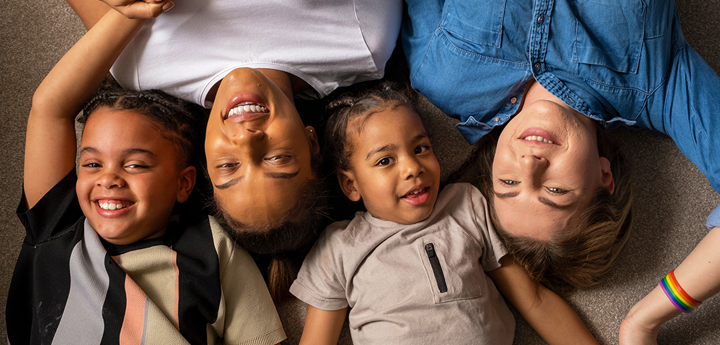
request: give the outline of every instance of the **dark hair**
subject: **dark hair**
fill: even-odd
[[[628,240],[631,232],[633,220],[633,195],[631,183],[632,175],[620,151],[612,143],[602,129],[598,129],[598,149],[601,157],[606,157],[610,162],[615,185],[613,195],[602,186],[596,189],[589,205],[569,227],[548,241],[543,241],[510,234],[500,224],[494,207],[492,171],[492,167],[497,140],[492,134],[476,146],[475,162],[479,165],[479,188],[487,199],[492,223],[503,239],[509,252],[520,265],[524,267],[536,283],[542,283],[560,295],[564,295],[576,288],[585,288],[598,284],[611,269]]]
[[[204,131],[198,129],[203,129],[207,121],[207,113],[203,108],[195,104],[183,101],[158,90],[145,90],[139,91],[127,90],[117,87],[107,86],[101,88],[96,94],[86,105],[77,121],[84,124],[96,109],[107,108],[114,110],[133,110],[144,115],[155,124],[158,125],[163,137],[172,143],[177,155],[178,164],[183,168],[192,165],[199,166],[200,157],[195,157],[194,145],[202,145]]]
[[[301,195],[288,213],[276,224],[269,224],[258,227],[239,222],[230,216],[217,200],[211,201],[211,208],[216,219],[228,235],[239,245],[252,252],[259,254],[270,254],[272,258],[267,274],[267,284],[273,300],[277,303],[289,296],[288,292],[289,288],[296,276],[298,268],[297,259],[302,260],[306,251],[329,221],[328,210],[328,188],[325,183],[325,179],[320,176],[306,182],[301,191]],[[311,165],[317,177],[322,164],[322,156],[314,153],[311,159]]]
[[[384,82],[374,87],[355,93],[345,93],[335,100],[328,104],[326,111],[329,115],[325,131],[325,156],[330,157],[333,167],[333,171],[340,169],[347,170],[349,166],[349,160],[354,148],[348,137],[349,125],[352,120],[358,119],[386,109],[393,109],[399,106],[405,106],[413,110],[416,110],[408,97],[400,92],[393,90],[391,82]],[[364,121],[355,127],[359,132],[362,128]]]

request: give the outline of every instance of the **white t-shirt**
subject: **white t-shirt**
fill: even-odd
[[[175,7],[153,20],[148,21],[129,44],[111,69],[113,76],[124,88],[140,90],[149,89],[160,89],[174,96],[209,107],[213,104],[205,100],[209,89],[232,70],[242,67],[275,69],[293,74],[306,82],[314,89],[309,96],[324,97],[338,87],[351,85],[358,82],[377,79],[383,77],[385,64],[392,52],[398,37],[402,13],[402,1],[397,0],[175,0]]]

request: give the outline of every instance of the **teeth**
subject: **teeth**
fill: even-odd
[[[123,208],[124,207],[122,204],[118,203],[108,203],[106,202],[102,203],[98,203],[99,207],[105,210],[118,210]]]
[[[234,107],[229,111],[228,116],[229,117],[238,115],[242,113],[265,113],[269,112],[266,107],[253,103],[244,102]]]
[[[528,136],[523,139],[525,140],[530,140],[542,142],[551,144],[555,144],[554,142],[545,138],[541,136]]]

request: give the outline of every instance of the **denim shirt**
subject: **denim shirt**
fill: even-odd
[[[529,81],[533,79],[572,108],[597,121],[609,130],[622,125],[654,129],[671,136],[680,149],[708,178],[714,189],[720,193],[720,136],[709,135],[720,131],[720,105],[712,103],[720,93],[720,78],[684,40],[674,2],[669,0],[475,0],[406,0],[408,6],[402,29],[402,43],[409,65],[412,86],[446,114],[460,120],[456,127],[471,144],[495,128],[506,123],[518,110]],[[716,209],[711,218],[715,226],[720,225],[720,211]]]

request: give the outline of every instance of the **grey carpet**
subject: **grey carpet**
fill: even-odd
[[[670,139],[656,133],[618,131],[612,134],[623,146],[635,171],[634,187],[636,194],[637,225],[627,248],[621,256],[620,263],[604,282],[596,287],[574,293],[568,299],[594,334],[602,344],[616,344],[619,326],[630,307],[652,289],[661,277],[679,264],[706,233],[704,223],[711,210],[720,203],[720,196],[712,190],[704,176],[680,153]],[[0,130],[2,134],[0,164],[3,168],[0,179],[0,252],[0,310],[0,339],[7,338],[4,311],[8,287],[24,233],[14,211],[21,194],[24,134],[33,91],[53,65],[84,32],[82,25],[68,6],[61,0],[0,1]],[[680,0],[678,4],[687,40],[709,63],[716,71],[720,71],[720,48],[717,37],[720,32],[720,1]],[[720,342],[720,299],[716,296],[706,301],[692,314],[678,317],[664,325],[659,336],[660,344],[716,344]],[[469,152],[469,148],[454,129],[453,123],[428,104],[420,104],[421,110],[446,176],[460,165]],[[287,343],[296,343],[303,325],[304,305],[293,301],[280,307],[290,338]],[[515,344],[540,344],[544,343],[519,316]],[[349,343],[346,332],[341,342]]]

